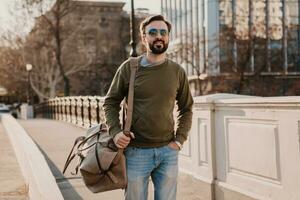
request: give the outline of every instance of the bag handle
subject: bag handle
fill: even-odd
[[[96,143],[93,144],[87,147],[83,148],[84,145],[87,141],[96,136],[99,135],[99,132],[95,132],[97,133],[92,134],[89,136],[88,137],[82,136],[76,138],[72,148],[68,156],[63,169],[63,175],[71,162],[75,157],[77,155],[81,157],[81,161],[83,160],[81,156],[82,156],[81,152],[86,150],[90,148],[96,144]],[[107,127],[102,126],[104,125],[102,124],[100,124],[100,132]],[[76,168],[76,173],[77,175],[78,168],[80,164],[81,163],[79,163]],[[75,148],[76,146],[77,152],[74,152]]]
[[[80,142],[84,141],[85,139],[85,137],[83,136],[81,136],[77,138],[76,139],[71,150],[69,154],[66,162],[65,163],[63,170],[63,175],[71,162],[75,157],[75,156],[79,154],[75,153],[73,153],[74,150],[76,145]]]

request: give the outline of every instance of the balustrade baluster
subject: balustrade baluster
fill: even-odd
[[[98,124],[99,120],[98,119],[98,99],[95,97],[90,97],[90,114],[91,118],[90,123],[91,121],[91,126]]]
[[[77,108],[76,110],[77,106],[77,102],[76,104],[77,100],[76,97],[72,97],[71,100],[71,114],[72,112],[71,117],[71,123],[76,124],[77,124]]]
[[[77,112],[77,125],[81,127],[83,127],[83,104],[82,102],[83,100],[81,96],[80,96],[78,97],[77,98],[76,104],[77,110],[76,108]]]
[[[83,100],[83,126],[86,127],[90,127],[90,122],[89,118],[90,120],[89,114],[90,110],[89,112],[90,108],[90,102],[89,97],[84,97]]]

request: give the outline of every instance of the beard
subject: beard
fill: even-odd
[[[168,43],[166,43],[162,40],[155,40],[152,44],[148,43],[149,45],[149,47],[152,53],[155,54],[161,54],[165,52],[168,48]]]

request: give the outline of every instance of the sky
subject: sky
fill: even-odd
[[[134,0],[135,8],[148,8],[151,14],[152,13],[159,13],[160,11],[160,0]],[[10,3],[14,1],[10,0],[0,0],[0,19],[1,25],[8,23],[8,22],[11,17],[8,10],[9,10],[9,5],[10,7],[12,3]],[[98,0],[101,1],[121,1],[126,3],[124,7],[125,10],[129,11],[130,9],[130,0]],[[21,0],[15,0],[18,1],[23,1]],[[96,0],[90,0],[93,1],[98,1]]]
[[[147,8],[149,9],[151,13],[160,13],[161,4],[161,0],[134,0],[134,4],[135,8]],[[125,10],[129,11],[131,6],[130,4],[131,0],[83,0],[86,1],[105,1],[124,2],[126,3],[124,7]]]
[[[9,18],[8,5],[9,0],[0,0],[0,15],[1,25],[2,23],[3,22],[8,18]]]
[[[161,9],[161,0],[135,0],[134,3],[135,8],[148,8],[151,14],[152,13],[158,13],[156,14],[160,13]],[[127,3],[126,4],[124,8],[124,9],[129,10],[130,10],[130,0],[125,0],[123,1]]]
[[[15,26],[13,29],[12,24],[17,20],[12,17],[12,16],[9,11],[9,10],[12,6],[14,1],[18,2],[23,0],[0,0],[0,34],[8,29],[13,30],[14,30]],[[160,13],[161,5],[161,0],[135,0],[134,3],[135,9],[138,8],[147,8],[149,9],[149,13],[156,13],[156,14]],[[131,0],[82,0],[85,1],[110,1],[125,2],[124,10],[129,11],[130,11],[131,7],[131,3],[130,5]],[[31,28],[27,28],[30,29],[25,31],[25,32],[30,31]]]

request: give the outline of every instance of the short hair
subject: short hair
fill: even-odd
[[[171,30],[171,23],[166,20],[165,19],[162,15],[153,15],[155,16],[151,16],[143,20],[140,25],[140,33],[141,35],[145,33],[145,27],[151,23],[151,22],[156,21],[162,21],[166,23],[164,24],[166,24],[168,28],[168,32],[172,31]]]

